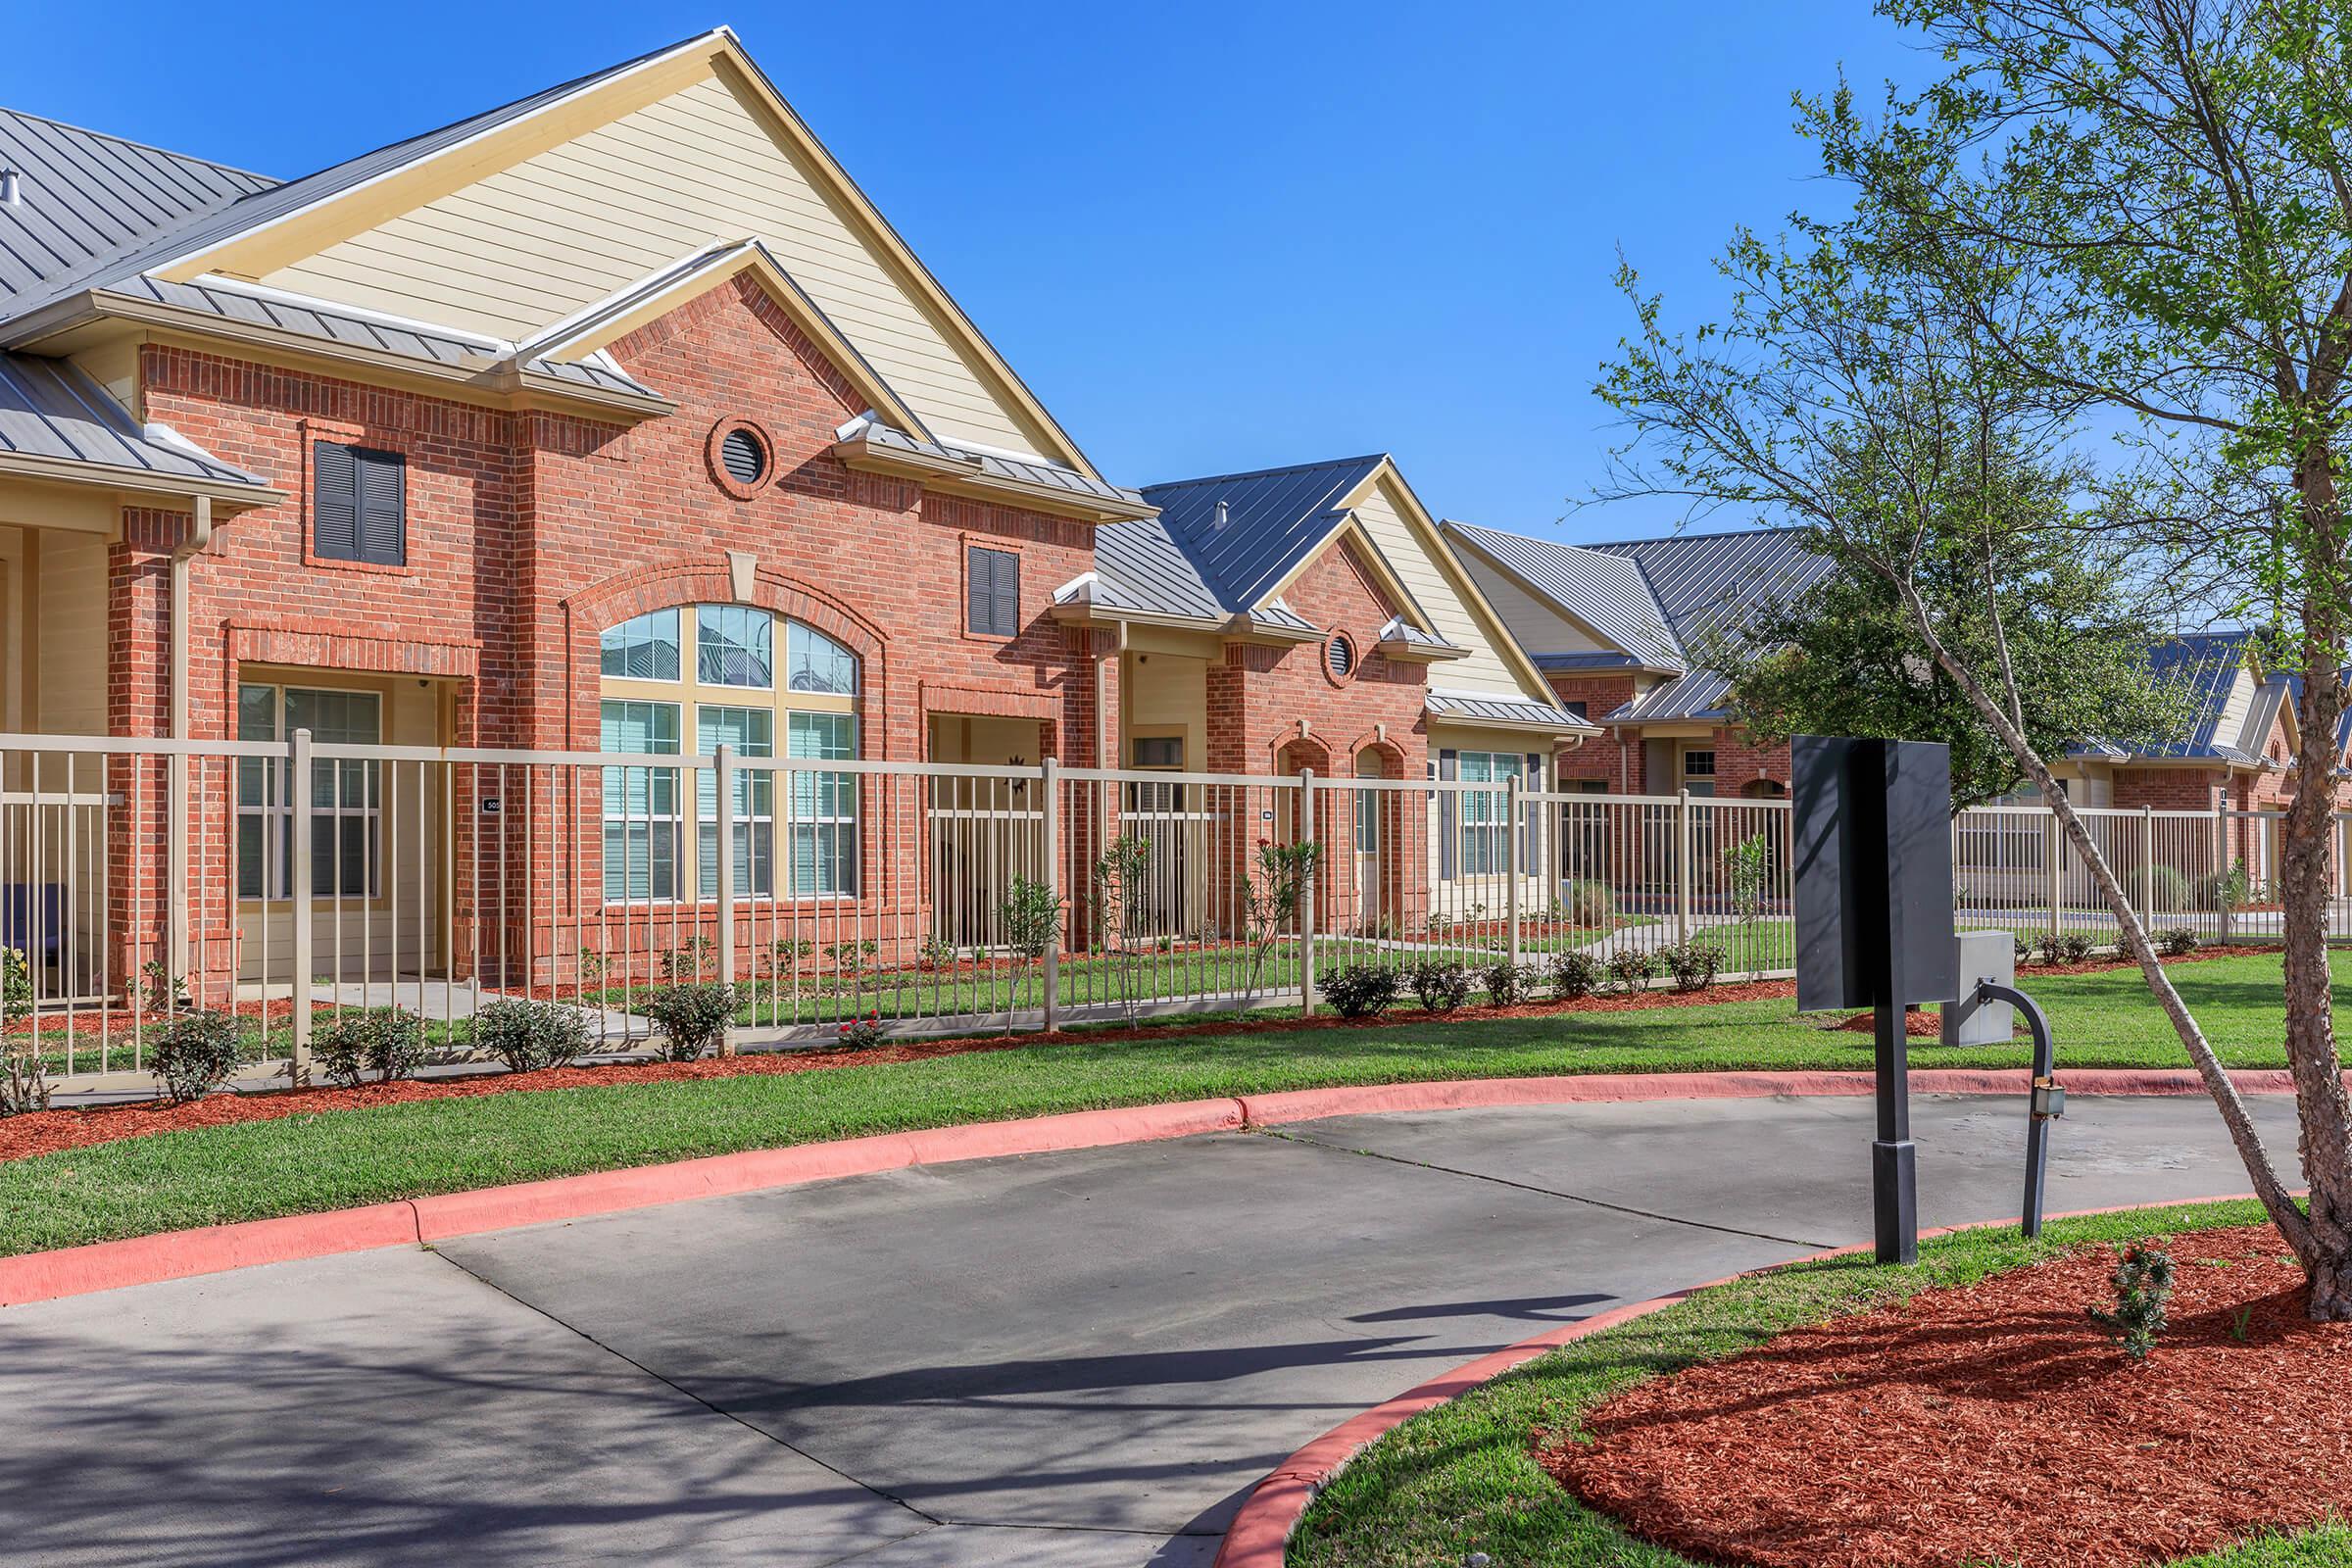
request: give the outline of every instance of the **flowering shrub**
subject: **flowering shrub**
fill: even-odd
[[[727,1028],[734,1016],[735,1003],[733,986],[716,983],[696,983],[671,986],[656,992],[640,1005],[640,1009],[654,1024],[662,1042],[663,1057],[673,1061],[694,1060],[708,1052],[723,1053]]]
[[[1464,1004],[1471,988],[1471,976],[1461,963],[1448,960],[1424,960],[1415,964],[1409,972],[1409,982],[1424,1008],[1437,1012],[1450,1011]]]
[[[372,1071],[380,1083],[410,1077],[423,1059],[422,1020],[405,1009],[395,1007],[384,1010],[353,1010],[332,1021],[318,1036],[314,1047],[314,1058],[331,1083],[344,1087],[358,1086]]]
[[[239,1022],[231,1013],[198,1009],[175,1014],[155,1033],[148,1045],[149,1066],[167,1099],[177,1104],[202,1099],[228,1079],[239,1060]]]
[[[883,1037],[883,1024],[878,1010],[862,1016],[851,1018],[840,1023],[837,1031],[839,1043],[842,1047],[854,1049],[869,1048],[878,1044]]]
[[[2133,1361],[2145,1360],[2167,1324],[2166,1305],[2175,1284],[2176,1266],[2169,1254],[2145,1242],[2134,1242],[2125,1249],[2109,1280],[2117,1302],[2112,1310],[2094,1306],[2086,1309],[2089,1319],[2103,1328],[2114,1343]]]
[[[471,1041],[479,1050],[501,1061],[512,1072],[526,1072],[569,1063],[590,1045],[590,1030],[586,1014],[571,1006],[517,998],[503,998],[483,1005],[470,1020]]]
[[[1326,977],[1321,984],[1322,994],[1341,1016],[1351,1018],[1376,1015],[1394,1003],[1402,987],[1403,977],[1397,970],[1376,964],[1353,964]]]

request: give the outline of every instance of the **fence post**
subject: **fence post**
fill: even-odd
[[[1040,771],[1042,817],[1042,854],[1046,882],[1055,913],[1048,928],[1043,962],[1043,1028],[1050,1033],[1058,1026],[1058,969],[1062,933],[1061,898],[1063,881],[1059,858],[1060,784],[1057,760],[1049,756],[1042,760]]]
[[[2230,875],[2232,864],[2230,852],[2226,794],[2216,790],[2213,799],[2213,841],[2215,848],[2215,878],[2218,939],[2225,946],[2231,940],[2231,910],[2229,891],[2232,885]]]
[[[1301,886],[1298,915],[1300,957],[1300,987],[1302,1014],[1312,1016],[1315,999],[1314,960],[1315,915],[1321,853],[1317,848],[1308,863]],[[1310,766],[1299,773],[1300,806],[1298,842],[1302,845],[1316,845],[1315,772]]]
[[[312,993],[314,927],[313,891],[313,734],[308,728],[297,728],[290,737],[288,782],[291,803],[289,898],[291,906],[290,962],[291,966],[290,1077],[297,1086],[310,1082],[312,1032]]]
[[[2132,902],[2144,929],[2152,920],[2156,885],[2153,873],[2156,867],[2152,806],[2143,803],[2141,828],[2141,887],[2138,899]]]
[[[1523,826],[1521,818],[1522,807],[1520,779],[1515,775],[1506,780],[1506,874],[1505,913],[1508,935],[1508,960],[1515,972],[1521,961],[1520,910],[1522,898],[1521,881],[1524,873],[1522,838]]]
[[[2067,847],[2056,811],[2046,805],[2041,808],[2048,814],[2045,826],[2048,848],[2048,900],[2049,907],[2048,934],[2054,937],[2060,934],[2063,900],[2063,859]]]
[[[1677,821],[1676,869],[1676,941],[1690,941],[1691,916],[1691,793],[1686,788],[1679,792]]]
[[[720,985],[732,992],[736,976],[735,942],[735,851],[733,846],[735,766],[734,747],[723,743],[715,749],[713,768],[716,793],[716,939],[718,950],[717,978]],[[721,1031],[716,1054],[729,1057],[736,1053],[732,1017]]]

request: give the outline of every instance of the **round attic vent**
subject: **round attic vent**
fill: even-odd
[[[1325,647],[1326,665],[1331,676],[1339,680],[1345,680],[1352,673],[1356,661],[1356,653],[1351,641],[1345,633],[1334,633],[1327,641]]]
[[[753,432],[746,428],[738,428],[728,432],[721,441],[721,462],[729,476],[739,484],[749,487],[757,485],[764,475],[767,460],[763,446]]]

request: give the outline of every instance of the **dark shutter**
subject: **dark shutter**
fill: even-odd
[[[356,452],[358,462],[359,560],[376,564],[405,565],[405,460],[396,455],[370,451]]]
[[[1457,838],[1458,797],[1456,792],[1443,791],[1439,793],[1440,812],[1440,873],[1442,880],[1455,877],[1458,849]],[[1458,755],[1454,749],[1441,749],[1437,773],[1442,782],[1458,779]]]
[[[398,455],[322,441],[314,445],[314,484],[311,549],[316,558],[396,565],[405,564],[405,460]]]
[[[357,560],[359,552],[357,482],[357,453],[349,446],[321,442],[313,446],[314,483],[312,533],[312,554],[324,559]]]
[[[1014,636],[1019,630],[1019,557],[1016,553],[974,547],[967,554],[967,625],[974,634],[996,636]]]

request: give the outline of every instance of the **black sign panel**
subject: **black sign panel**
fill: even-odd
[[[1953,865],[1950,835],[1949,748],[1934,743],[1799,736],[1792,741],[1792,838],[1798,1009],[1802,1011],[1941,1002],[1955,999],[1958,982],[1952,916]]]

